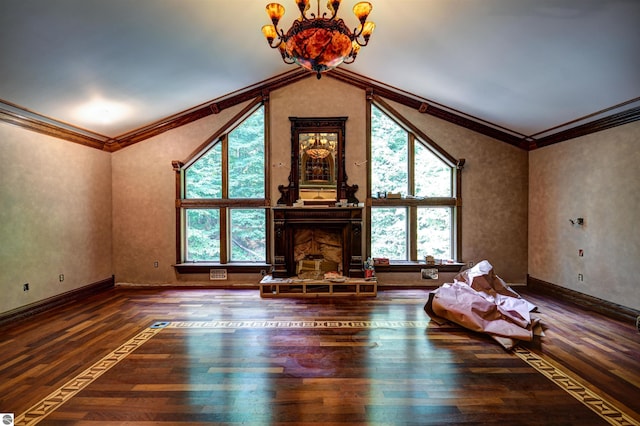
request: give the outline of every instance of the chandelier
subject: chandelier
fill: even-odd
[[[285,11],[284,7],[277,3],[270,3],[266,6],[266,10],[273,24],[263,26],[262,31],[271,48],[278,48],[284,62],[288,64],[296,63],[304,68],[317,73],[317,79],[321,77],[321,73],[332,69],[343,63],[353,63],[361,47],[367,45],[371,34],[375,27],[375,23],[366,20],[372,9],[371,2],[359,2],[354,6],[353,11],[359,21],[359,25],[351,32],[343,20],[336,18],[341,0],[329,0],[327,6],[332,15],[328,19],[326,11],[320,16],[319,0],[317,14],[310,13],[310,19],[306,13],[310,7],[309,0],[296,0],[301,15],[286,33],[278,28],[278,24]]]
[[[301,151],[313,159],[323,159],[327,157],[335,151],[337,142],[333,139],[329,139],[329,135],[322,133],[320,134],[310,134],[308,139],[301,142]]]

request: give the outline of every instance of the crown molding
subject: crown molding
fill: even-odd
[[[45,117],[41,118],[36,114],[13,105],[0,102],[0,121],[21,127],[25,129],[104,151],[114,152],[165,132],[185,125],[239,104],[259,97],[268,98],[269,92],[316,75],[300,68],[296,68],[287,72],[257,83],[224,96],[160,120],[143,127],[113,138],[100,135]],[[579,125],[540,137],[526,136],[444,106],[402,90],[346,70],[338,68],[322,75],[350,84],[366,91],[368,96],[376,95],[432,116],[514,146],[528,151],[640,120],[640,106],[619,112]]]
[[[114,152],[162,133],[185,125],[210,115],[218,113],[226,109],[258,97],[267,98],[272,91],[303,79],[309,78],[315,75],[299,67],[293,70],[255,84],[245,88],[158,121],[114,138],[105,137],[99,138],[82,133],[82,129],[71,130],[69,125],[46,118],[38,118],[27,110],[9,104],[12,108],[11,110],[0,107],[0,122],[5,122],[32,131],[104,151]]]
[[[417,96],[399,89],[352,72],[341,69],[333,69],[327,76],[355,86],[365,90],[369,90],[374,94],[443,120],[520,148],[526,148],[524,135],[503,129],[496,125],[481,120],[475,117],[467,116],[460,112],[449,110],[434,102]]]
[[[79,132],[68,129],[59,125],[48,122],[21,114],[0,107],[0,121],[14,125],[31,131],[61,139],[71,142],[102,150],[105,146],[105,140],[92,137]]]
[[[532,140],[529,150],[531,150],[547,146],[572,139],[601,131],[640,120],[640,106],[639,106],[598,119],[566,130],[560,131],[544,137]]]
[[[172,129],[177,128],[213,114],[217,114],[226,109],[260,96],[265,97],[272,91],[303,79],[309,78],[314,75],[300,68],[294,70],[263,81],[225,96],[198,106],[161,120],[144,127],[114,138],[109,144],[108,150],[113,152],[128,146],[147,139]]]

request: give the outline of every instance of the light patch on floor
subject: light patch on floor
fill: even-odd
[[[381,320],[367,321],[322,320],[308,321],[248,320],[236,321],[185,321],[179,322],[158,321],[113,351],[21,414],[16,417],[14,424],[24,426],[37,424],[92,383],[141,346],[166,328],[181,329],[240,329],[244,328],[261,329],[353,329],[398,328],[424,328],[428,326],[429,321],[385,321]],[[516,347],[511,356],[517,356],[597,414],[610,424],[621,426],[640,426],[636,421],[605,399],[599,396],[577,380],[551,364],[538,355],[525,348]]]

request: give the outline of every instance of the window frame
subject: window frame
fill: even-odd
[[[271,220],[269,178],[269,171],[268,128],[269,118],[268,99],[258,97],[251,102],[217,131],[213,134],[191,154],[187,160],[172,162],[176,177],[176,268],[179,273],[203,273],[216,268],[222,268],[235,272],[249,272],[266,271],[271,254],[271,246],[269,226]],[[228,135],[261,107],[264,108],[264,198],[229,198],[229,180]],[[265,260],[256,262],[231,261],[230,220],[232,209],[265,209]],[[192,209],[218,209],[220,216],[220,261],[186,261],[186,217],[187,211]],[[222,144],[222,191],[221,198],[186,198],[186,170],[217,144]]]
[[[453,157],[380,97],[376,95],[368,97],[367,106],[367,182],[367,227],[366,231],[367,239],[367,253],[372,254],[371,227],[372,209],[379,207],[403,207],[407,209],[408,246],[407,251],[409,260],[403,261],[395,261],[391,260],[391,264],[416,264],[425,261],[418,257],[417,237],[417,220],[419,207],[445,207],[451,209],[452,219],[452,259],[456,265],[461,262],[462,256],[461,240],[462,236],[462,198],[461,189],[462,185],[461,174],[465,160]],[[452,171],[451,175],[452,197],[427,197],[419,199],[411,198],[392,199],[386,198],[373,198],[371,185],[372,181],[372,109],[374,105],[408,133],[408,156],[407,160],[408,172],[408,188],[409,194],[415,194],[415,152],[416,144],[420,143],[450,167]]]

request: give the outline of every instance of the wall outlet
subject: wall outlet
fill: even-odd
[[[62,282],[64,281],[64,274],[60,274],[59,277],[59,281]]]
[[[578,274],[578,281],[581,282],[582,282],[584,277],[583,278],[583,274]]]
[[[159,263],[158,261],[154,261],[154,265],[153,263],[154,268],[158,268],[159,267]]]
[[[24,283],[23,286],[23,291],[29,291],[29,283]]]

